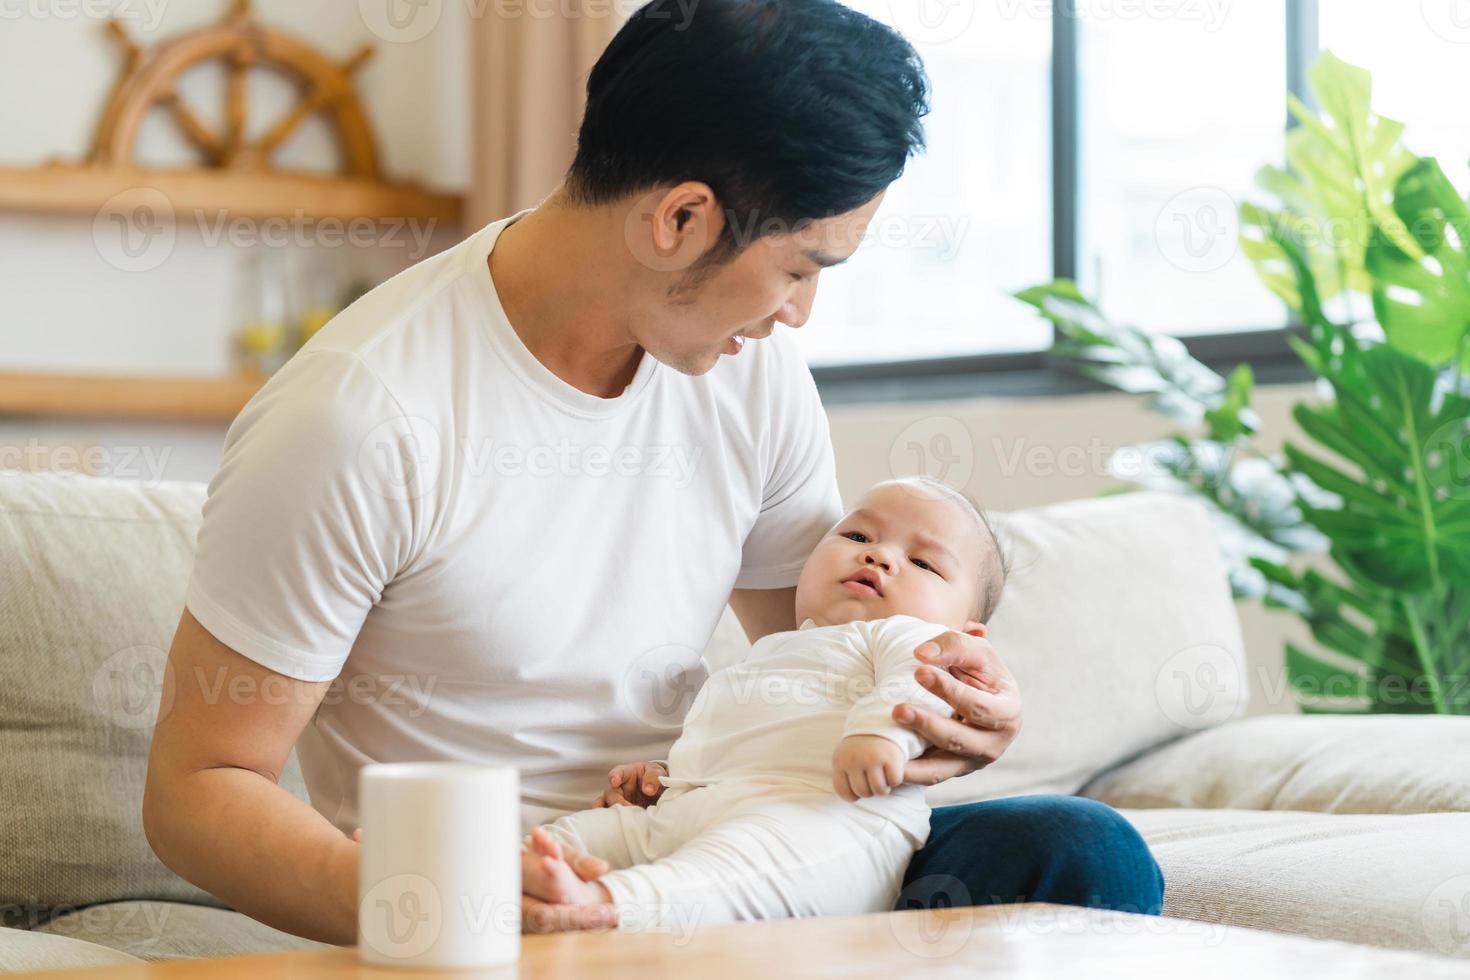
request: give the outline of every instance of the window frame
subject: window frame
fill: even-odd
[[[824,401],[835,404],[869,401],[902,401],[945,398],[1042,396],[1104,391],[1106,386],[1077,376],[1045,350],[812,366],[811,371]],[[1052,271],[1054,278],[1076,278],[1078,261],[1080,146],[1079,22],[1075,0],[1057,0],[1052,4],[1051,111]],[[1192,355],[1222,373],[1242,362],[1250,363],[1259,383],[1280,383],[1306,380],[1312,376],[1291,349],[1287,338],[1304,333],[1295,318],[1281,327],[1190,335],[1179,338]],[[1285,56],[1288,91],[1310,105],[1307,70],[1319,51],[1319,0],[1285,0]],[[1283,132],[1299,124],[1286,111]]]

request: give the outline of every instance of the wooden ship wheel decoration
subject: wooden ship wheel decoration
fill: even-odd
[[[264,25],[253,16],[249,0],[236,0],[222,21],[182,33],[145,49],[133,41],[118,20],[108,21],[107,32],[122,49],[124,63],[98,124],[89,155],[83,164],[55,163],[31,170],[0,168],[0,209],[89,212],[121,193],[123,197],[145,184],[166,194],[176,207],[260,217],[298,213],[310,217],[428,218],[455,224],[461,220],[462,200],[458,196],[433,192],[409,182],[391,182],[381,172],[371,125],[353,87],[354,76],[373,54],[372,45],[364,45],[340,64],[298,38]],[[272,158],[305,121],[318,117],[325,120],[338,148],[339,164],[334,175],[277,169]],[[191,169],[147,169],[136,164],[139,136],[146,118],[163,111],[199,157],[199,165]],[[297,91],[297,103],[257,134],[249,130],[250,78],[253,72],[270,72],[291,82]],[[180,82],[193,68],[218,63],[225,76],[223,119],[212,127],[187,103]]]
[[[124,49],[124,68],[101,119],[89,161],[95,165],[131,166],[139,133],[145,116],[156,107],[166,110],[208,167],[242,171],[270,170],[272,155],[303,122],[321,112],[335,131],[342,157],[341,174],[369,180],[380,180],[372,132],[352,86],[352,76],[373,54],[371,45],[363,45],[340,67],[303,42],[252,19],[249,0],[237,0],[223,22],[185,33],[146,51],[132,42],[118,20],[108,21],[108,32]],[[258,68],[273,70],[297,84],[301,101],[258,139],[249,143],[246,134],[249,72]],[[212,132],[189,107],[178,92],[178,81],[186,72],[207,62],[223,62],[228,76],[224,132]]]

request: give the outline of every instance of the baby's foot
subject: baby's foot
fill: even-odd
[[[608,904],[612,900],[606,888],[597,881],[583,881],[565,859],[560,844],[542,828],[536,828],[522,850],[522,891],[545,903],[579,905]]]

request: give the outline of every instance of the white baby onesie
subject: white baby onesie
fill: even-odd
[[[857,734],[879,735],[896,742],[910,759],[924,751],[924,740],[891,721],[892,706],[907,702],[948,715],[950,707],[916,683],[914,648],[948,629],[907,615],[821,627],[808,618],[798,630],[770,634],[753,645],[745,659],[713,674],[700,690],[669,753],[666,789],[653,807],[621,806],[570,813],[548,826],[554,838],[608,861],[612,870],[601,879],[617,904],[623,928],[686,927],[725,921],[884,911],[893,907],[908,861],[927,838],[929,814],[921,786],[904,785],[887,795],[846,802],[832,789],[832,755],[841,737]]]

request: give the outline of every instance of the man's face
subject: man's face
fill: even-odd
[[[800,328],[810,316],[821,270],[850,258],[860,244],[868,224],[883,199],[882,193],[860,207],[792,231],[767,234],[755,239],[734,258],[712,269],[694,269],[671,277],[651,306],[637,315],[631,329],[636,341],[658,360],[686,374],[699,375],[711,370],[722,356],[737,356],[741,347],[737,337],[758,340],[770,336],[777,322]]]
[[[947,495],[913,483],[897,481],[875,486],[819,543],[805,565],[797,585],[796,610],[798,624],[811,617],[820,626],[877,619],[901,613],[961,630],[975,611],[989,538],[977,520],[958,502]]]

